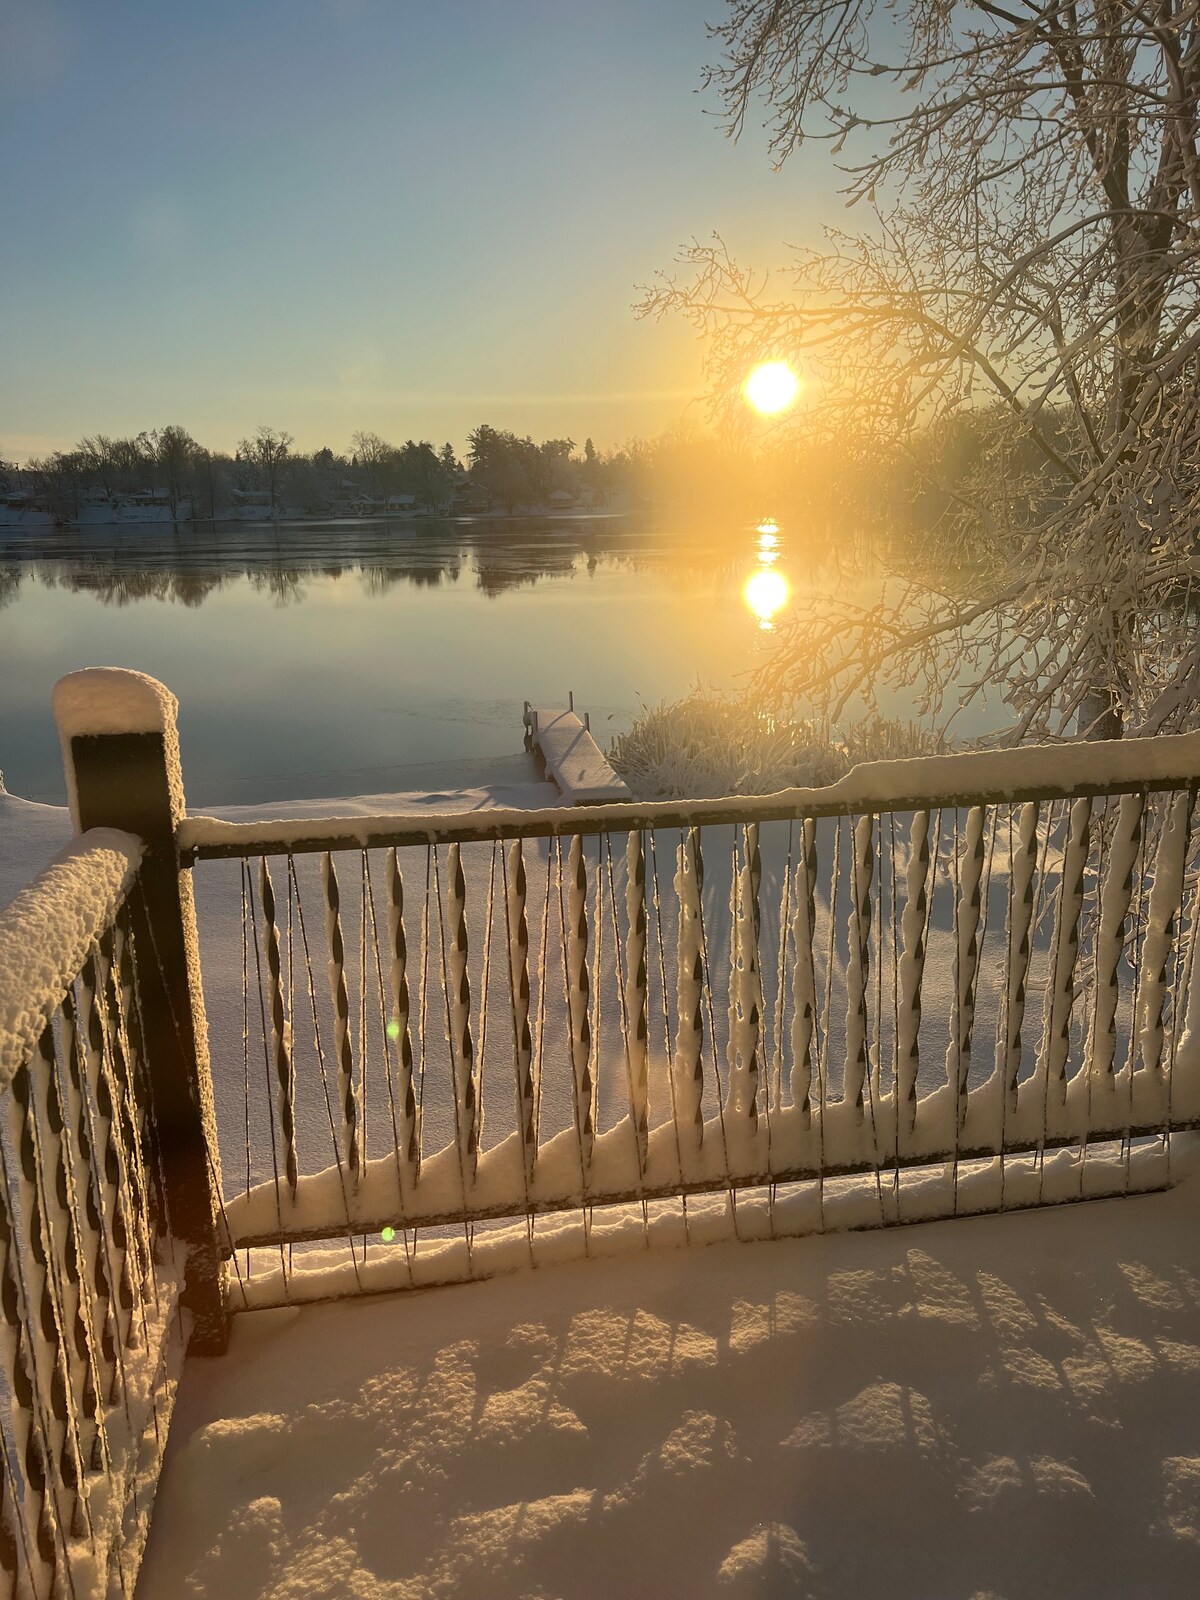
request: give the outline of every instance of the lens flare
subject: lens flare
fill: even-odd
[[[751,406],[763,415],[775,415],[785,410],[793,404],[800,390],[800,382],[797,376],[785,362],[777,360],[760,364],[751,372],[744,385],[744,393]]]
[[[773,619],[787,603],[790,597],[790,586],[782,574],[769,566],[755,572],[747,581],[743,590],[743,597],[749,609],[758,618],[760,629],[769,630],[773,625]]]

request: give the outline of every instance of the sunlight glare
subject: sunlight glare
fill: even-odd
[[[799,392],[801,382],[786,362],[776,360],[760,364],[750,374],[745,383],[744,392],[749,403],[763,415],[774,415],[786,409],[793,404]]]
[[[746,604],[758,619],[760,628],[768,631],[773,625],[773,619],[787,603],[790,597],[790,586],[781,573],[768,567],[756,571],[745,584],[743,594]]]

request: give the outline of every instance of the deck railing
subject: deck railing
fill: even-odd
[[[473,1276],[563,1249],[566,1231],[586,1250],[660,1233],[749,1237],[1023,1206],[1161,1186],[1171,1178],[1171,1133],[1200,1123],[1200,983],[1190,984],[1196,937],[1198,735],[1153,740],[924,759],[859,768],[833,788],[734,801],[250,824],[188,818],[176,833],[182,863],[194,867],[202,937],[243,955],[209,990],[209,1009],[238,1010],[237,1061],[217,1076],[226,1171],[240,1179],[226,1200],[232,1303],[250,1306]]]
[[[1171,1181],[1176,1133],[1200,1126],[1199,735],[862,766],[833,787],[732,801],[240,824],[186,816],[172,696],[138,673],[73,673],[55,689],[77,842],[0,916],[0,1358],[9,1405],[0,1410],[0,1567],[19,1596],[130,1594],[144,1538],[182,1350],[220,1352],[232,1310],[478,1277],[520,1261],[676,1241],[872,1226],[1160,1188]]]
[[[84,834],[0,915],[0,1328],[5,1405],[0,1408],[0,1567],[14,1596],[99,1596],[132,1592],[184,1347],[179,1291],[183,1263],[172,1232],[152,1095],[148,1091],[141,994],[134,957],[136,876],[143,853],[140,841],[126,834],[98,829]]]

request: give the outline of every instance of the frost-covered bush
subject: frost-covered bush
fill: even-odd
[[[832,783],[859,762],[939,752],[944,746],[938,737],[909,723],[872,715],[841,729],[801,718],[789,719],[757,711],[741,700],[695,690],[679,702],[644,708],[629,732],[616,737],[608,757],[638,799],[692,798],[769,793],[795,785],[816,786]]]

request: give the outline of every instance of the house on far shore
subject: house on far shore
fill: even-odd
[[[566,489],[555,489],[547,496],[546,503],[549,509],[553,511],[563,511],[575,508],[577,504],[576,496]]]
[[[237,520],[265,520],[271,518],[272,510],[270,494],[265,490],[232,488],[230,492],[231,512],[232,517]]]
[[[487,490],[467,478],[455,484],[452,508],[455,513],[466,514],[482,514],[492,511],[492,499]]]
[[[386,509],[388,513],[404,515],[412,514],[416,506],[416,496],[411,494],[392,494],[387,497]]]

